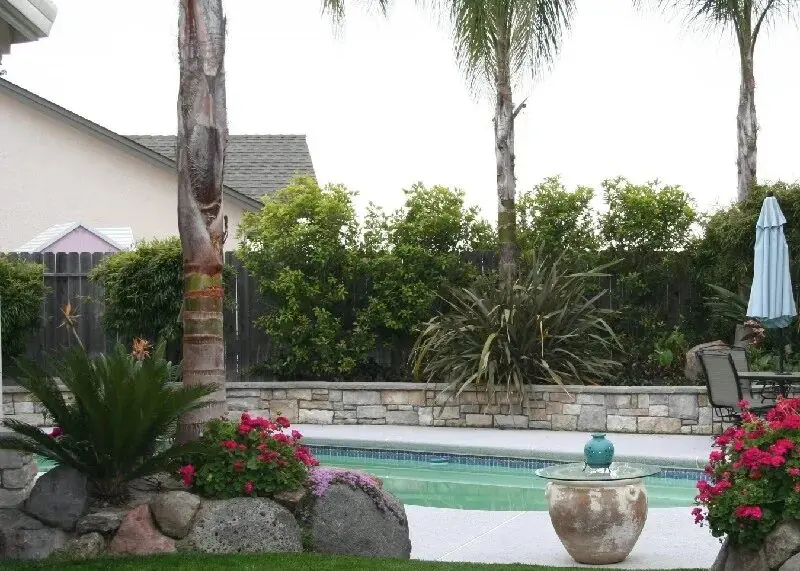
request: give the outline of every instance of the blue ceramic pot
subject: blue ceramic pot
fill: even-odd
[[[591,440],[587,442],[584,448],[584,456],[586,465],[591,468],[608,468],[612,462],[614,454],[614,447],[612,443],[606,439],[604,433],[594,433]]]

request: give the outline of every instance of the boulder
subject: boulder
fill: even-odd
[[[729,539],[726,537],[715,560],[710,569],[710,571],[724,571],[727,558],[728,554],[729,544]]]
[[[757,551],[742,547],[731,546],[729,550],[725,563],[724,571],[771,571],[767,563],[763,547]]]
[[[687,379],[694,381],[703,381],[705,377],[698,353],[701,351],[709,351],[723,353],[729,353],[730,349],[728,345],[720,340],[708,342],[693,347],[686,352],[686,362],[684,374]]]
[[[45,558],[63,547],[68,537],[64,530],[47,527],[38,520],[31,517],[16,509],[1,509],[0,514],[0,558],[32,560]]]
[[[143,504],[131,510],[124,518],[108,549],[108,553],[115,554],[146,555],[160,553],[170,553],[176,551],[175,541],[161,534],[155,526],[152,520],[149,505]]]
[[[98,532],[103,534],[107,534],[115,531],[119,528],[121,523],[127,512],[123,509],[118,509],[110,508],[88,513],[79,520],[76,525],[76,531],[81,534],[87,534],[93,532]]]
[[[319,553],[348,555],[392,557],[410,559],[411,547],[407,518],[403,506],[388,493],[376,486],[357,486],[334,481],[314,503],[310,514],[309,525],[313,543],[313,551]]]
[[[800,523],[796,520],[787,520],[780,523],[767,537],[764,542],[764,550],[767,564],[770,569],[777,569],[794,554],[800,551]]]
[[[785,562],[779,569],[779,571],[800,571],[800,553],[792,557]]]
[[[63,549],[59,551],[64,557],[71,560],[78,559],[90,559],[98,557],[105,551],[106,545],[105,540],[101,534],[96,532],[85,534],[71,540]]]
[[[242,553],[301,552],[302,548],[300,528],[293,516],[287,509],[272,500],[264,498],[235,498],[227,500],[204,501],[195,518],[195,522],[187,538],[188,545],[195,550],[206,553]]]
[[[88,479],[75,469],[65,466],[59,466],[40,477],[36,482],[27,501],[24,505],[24,511],[48,525],[60,528],[66,531],[73,531],[78,520],[86,513],[89,503]]]
[[[168,536],[177,539],[182,539],[188,534],[192,521],[200,506],[201,502],[200,497],[184,491],[172,491],[159,494],[151,503],[150,508],[155,522],[160,530]]]

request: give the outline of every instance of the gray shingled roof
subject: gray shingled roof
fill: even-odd
[[[287,185],[294,176],[301,175],[315,176],[312,162],[305,135],[229,135],[225,158],[224,179],[225,185],[256,200],[267,194],[271,194]],[[176,136],[129,135],[128,138],[170,159],[175,161],[176,145]]]

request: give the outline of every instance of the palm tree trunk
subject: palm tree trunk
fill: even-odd
[[[516,190],[514,146],[514,110],[512,97],[510,63],[508,51],[501,48],[498,50],[498,68],[495,75],[496,101],[494,124],[498,203],[498,238],[500,253],[499,273],[501,284],[513,283],[517,272],[518,249],[516,231],[516,211],[515,204]]]
[[[740,93],[737,117],[737,137],[738,149],[737,160],[738,186],[737,197],[740,202],[746,200],[757,181],[756,177],[757,157],[757,133],[758,127],[755,104],[755,85],[753,59],[752,51],[747,46],[742,49],[741,64],[741,78]]]
[[[224,152],[227,139],[227,125],[224,62],[225,40],[225,22],[221,0],[180,0],[179,37],[180,81],[178,107],[177,163],[178,167],[178,224],[184,256],[183,381],[186,385],[214,384],[220,388],[207,398],[208,405],[181,418],[179,422],[178,441],[184,442],[197,438],[208,420],[222,415],[226,412],[223,328],[223,284],[222,280],[224,231],[222,205],[222,187]]]

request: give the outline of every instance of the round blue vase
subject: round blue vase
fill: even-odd
[[[585,464],[591,468],[607,468],[612,464],[614,453],[614,447],[612,443],[606,439],[604,433],[594,433],[591,440],[587,442],[584,448],[584,452]]]

